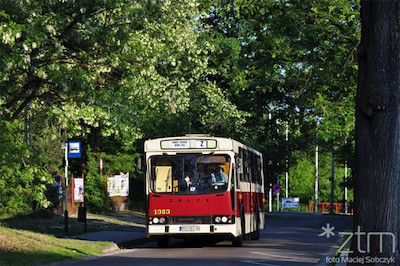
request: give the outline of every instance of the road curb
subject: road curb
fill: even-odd
[[[151,241],[151,239],[149,238],[138,238],[140,239],[135,239],[122,242],[118,243],[113,242],[111,245],[103,250],[103,254],[111,253],[114,252],[118,251],[122,249],[126,249],[130,247],[142,244],[144,244]]]
[[[138,245],[146,243],[151,241],[151,239],[149,238],[143,237],[145,238],[141,238],[125,241],[120,243],[116,243],[116,244],[119,248],[120,249],[124,249],[129,248],[129,247]]]
[[[108,247],[106,248],[101,252],[105,253],[109,253],[114,252],[120,250],[119,246],[115,243],[113,243]]]

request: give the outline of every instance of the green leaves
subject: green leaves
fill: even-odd
[[[61,139],[78,138],[92,145],[94,150],[116,153],[140,150],[143,139],[197,132],[233,137],[265,152],[269,175],[275,178],[283,168],[284,162],[294,150],[309,150],[319,136],[318,145],[341,146],[346,138],[351,138],[354,126],[354,98],[360,25],[358,15],[358,1],[337,0],[309,1],[198,1],[182,0],[173,2],[165,0],[155,1],[95,0],[67,1],[22,1],[0,0],[0,120],[10,121],[21,128],[25,107],[30,106],[27,119],[33,123],[34,143],[53,152],[49,158],[38,163],[56,169],[58,154],[51,147],[51,140],[58,143]],[[21,149],[15,157],[20,158],[29,153],[20,145],[7,144],[8,150]],[[285,141],[286,122],[289,129],[289,142]],[[117,147],[112,152],[104,143]],[[11,168],[19,168],[16,162]]]
[[[35,158],[17,138],[21,136],[16,125],[4,121],[0,121],[0,126],[2,129],[0,132],[0,215],[7,214],[15,215],[20,214],[33,210],[48,208],[51,204],[46,197],[47,186],[51,185],[52,180],[50,175]]]
[[[296,150],[306,151],[311,150],[316,143],[324,150],[330,150],[333,145],[337,149],[344,147],[345,139],[350,143],[354,130],[354,97],[356,88],[357,52],[360,37],[359,2],[342,0],[328,1],[270,1],[219,1],[210,3],[210,17],[204,21],[212,26],[212,32],[216,37],[216,48],[224,50],[209,61],[217,65],[215,79],[220,87],[230,92],[229,97],[239,110],[247,114],[244,124],[244,132],[239,138],[265,152],[268,171],[273,179],[281,172],[286,159]],[[218,44],[228,44],[232,36],[237,41],[238,49]],[[289,141],[285,140],[285,125],[287,121],[289,129]],[[231,65],[222,60],[226,57]],[[238,60],[234,56],[239,50]],[[240,77],[236,79],[231,76]]]

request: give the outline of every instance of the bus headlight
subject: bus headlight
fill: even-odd
[[[234,223],[234,217],[230,215],[226,215],[224,216],[214,216],[213,219],[215,223],[220,224],[225,224],[229,223],[230,224]]]
[[[149,217],[149,222],[150,226],[152,224],[168,224],[168,217]]]

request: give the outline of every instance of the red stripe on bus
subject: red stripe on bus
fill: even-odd
[[[149,216],[166,216],[165,213],[168,212],[172,216],[195,216],[218,215],[235,215],[234,211],[232,211],[230,201],[230,196],[229,192],[223,192],[223,193],[199,195],[174,195],[164,194],[150,193],[149,198]]]
[[[264,205],[262,201],[263,197],[263,193],[247,192],[236,192],[236,210],[232,210],[230,192],[225,192],[221,193],[200,195],[176,195],[152,193],[149,194],[149,216],[196,216],[219,215],[235,215],[240,218],[240,209],[243,207],[245,213],[251,213],[256,212],[256,206],[258,206],[260,212],[263,211]]]

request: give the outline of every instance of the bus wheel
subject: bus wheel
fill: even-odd
[[[255,231],[251,233],[251,240],[258,240],[260,236],[260,224],[259,213],[257,210],[256,215],[256,229]]]
[[[243,241],[245,238],[245,226],[244,213],[242,213],[241,218],[241,234],[237,237],[233,237],[232,241],[232,245],[236,247],[241,247],[243,245]]]
[[[233,237],[232,240],[232,245],[235,247],[241,247],[243,244],[243,236],[242,234],[237,237]]]
[[[158,247],[163,248],[164,248],[168,247],[169,243],[169,238],[166,236],[164,237],[157,238],[157,241]]]

